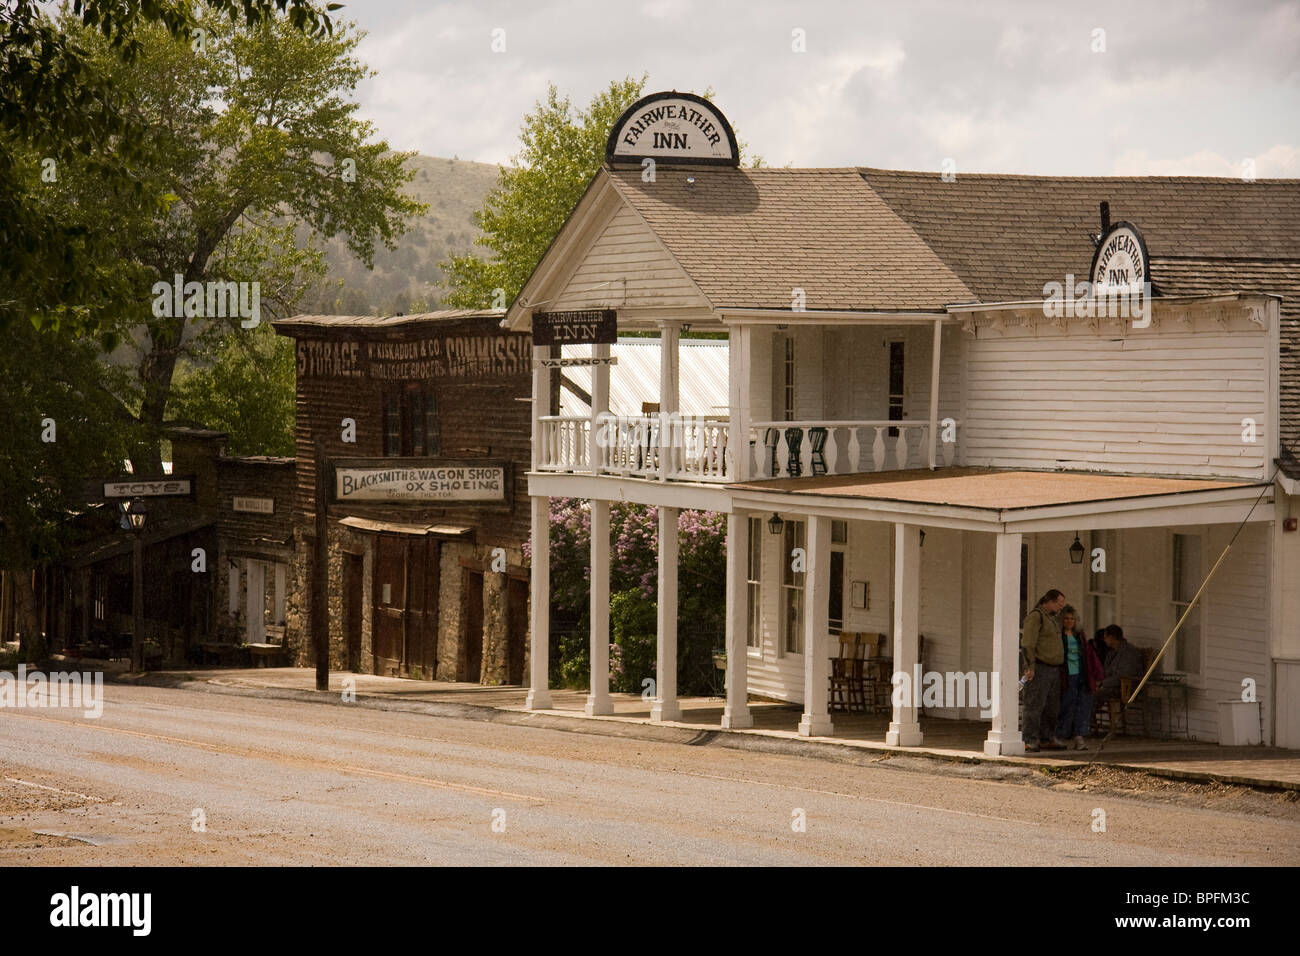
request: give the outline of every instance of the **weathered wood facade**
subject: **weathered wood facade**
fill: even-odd
[[[300,316],[276,322],[276,331],[297,340],[296,484],[293,497],[294,560],[290,574],[285,640],[298,664],[314,661],[313,636],[320,627],[329,629],[330,666],[372,673],[488,683],[521,682],[526,644],[527,573],[523,566],[523,545],[528,533],[526,472],[529,455],[530,337],[501,329],[499,311],[450,311],[396,317]],[[468,477],[490,470],[505,482],[479,500],[435,497],[433,487],[449,475]],[[342,475],[382,478],[406,468],[400,480],[378,482],[373,493],[352,490]],[[325,528],[327,567],[315,568],[316,536]],[[318,501],[318,487],[327,490],[328,500]]]

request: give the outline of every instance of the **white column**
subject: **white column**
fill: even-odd
[[[933,329],[932,361],[930,389],[929,444],[928,453],[930,470],[935,470],[937,461],[938,415],[940,364],[942,325],[942,319],[935,319]]]
[[[673,446],[673,429],[669,422],[675,421],[679,406],[679,356],[678,352],[679,328],[676,322],[661,323],[660,388],[660,480],[665,479],[676,470],[678,449]]]
[[[549,649],[549,529],[549,497],[530,497],[531,517],[530,622],[530,680],[525,706],[529,710],[545,710],[553,708],[548,686]],[[534,407],[536,408],[536,378],[534,392]]]
[[[584,708],[587,715],[605,715],[614,713],[609,693],[609,667],[610,607],[609,603],[610,559],[610,505],[608,501],[591,500],[591,520],[590,631],[590,691]]]
[[[610,365],[605,364],[592,367],[591,415],[588,456],[591,473],[600,473],[605,449],[602,445],[607,444],[610,436],[599,429],[597,424],[609,410],[609,395]],[[610,355],[610,347],[607,343],[593,346],[593,357],[599,359],[608,359]]]
[[[749,513],[734,511],[728,514],[726,551],[727,557],[726,620],[727,674],[726,701],[721,726],[726,729],[742,729],[752,727],[753,721],[747,702],[747,687],[748,557],[751,544],[749,538]]]
[[[750,413],[748,405],[750,370],[751,329],[747,326],[732,326],[729,330],[729,373],[728,392],[729,434],[728,443],[733,470],[729,477],[734,481],[744,481],[749,479],[753,468],[750,442]],[[760,434],[757,441],[763,441]]]
[[[831,523],[829,518],[814,516],[809,518],[808,525],[804,604],[805,633],[804,662],[805,673],[804,692],[804,712],[797,732],[803,736],[829,736],[834,730],[828,707],[829,699],[830,645],[828,614]],[[790,560],[790,556],[784,555],[783,560]]]
[[[893,667],[895,673],[903,672],[911,682],[915,669],[919,666],[919,607],[920,599],[919,526],[895,524]],[[920,701],[915,699],[915,694],[909,694],[906,699],[910,706],[895,705],[885,741],[890,746],[918,746],[923,740],[918,717]],[[918,682],[911,683],[914,689]]]
[[[993,673],[991,677],[992,719],[984,750],[987,755],[1019,755],[1025,752],[1019,724],[1019,701],[1018,697],[1020,624],[1019,609],[1022,535],[1002,533],[996,536],[993,650]]]
[[[550,357],[550,347],[534,345],[533,350],[534,365],[532,387],[532,415],[531,470],[536,471],[539,463],[541,434],[538,419],[549,412],[550,393],[549,388],[549,370],[536,365],[542,360]]]
[[[655,722],[681,720],[681,714],[677,693],[678,529],[679,509],[660,506],[658,513],[658,539],[659,545],[656,698],[651,710],[651,720]]]

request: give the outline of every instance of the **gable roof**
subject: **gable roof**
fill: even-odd
[[[803,289],[808,310],[874,310],[927,311],[929,307],[972,298],[972,293],[934,250],[875,193],[855,169],[811,169],[669,168],[660,166],[653,183],[642,182],[641,169],[611,168],[604,170],[621,197],[638,212],[715,308],[790,309],[795,289]]]

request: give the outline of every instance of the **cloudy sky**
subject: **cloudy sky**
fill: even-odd
[[[1171,0],[880,2],[712,2],[705,0],[454,2],[419,0],[349,0],[344,13],[369,33],[359,53],[379,74],[360,90],[364,113],[393,147],[487,162],[505,162],[516,153],[520,120],[552,83],[581,105],[614,78],[650,74],[646,89],[715,90],[714,100],[752,150],[770,165],[879,167],[936,170],[950,157],[959,172],[1240,175],[1243,161],[1253,159],[1259,176],[1300,177],[1300,2],[1233,0],[1218,3]],[[504,29],[505,52],[492,52],[492,34]],[[796,52],[797,31],[802,31],[805,52]]]

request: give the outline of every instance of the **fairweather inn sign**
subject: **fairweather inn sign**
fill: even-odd
[[[504,460],[386,459],[340,460],[334,464],[334,500],[338,503],[407,503],[445,505],[509,505],[512,485],[509,462]]]
[[[665,163],[739,165],[739,155],[734,133],[724,115],[704,98],[689,93],[663,92],[645,97],[628,108],[614,125],[607,141],[606,160],[612,163],[640,163],[647,159]]]

